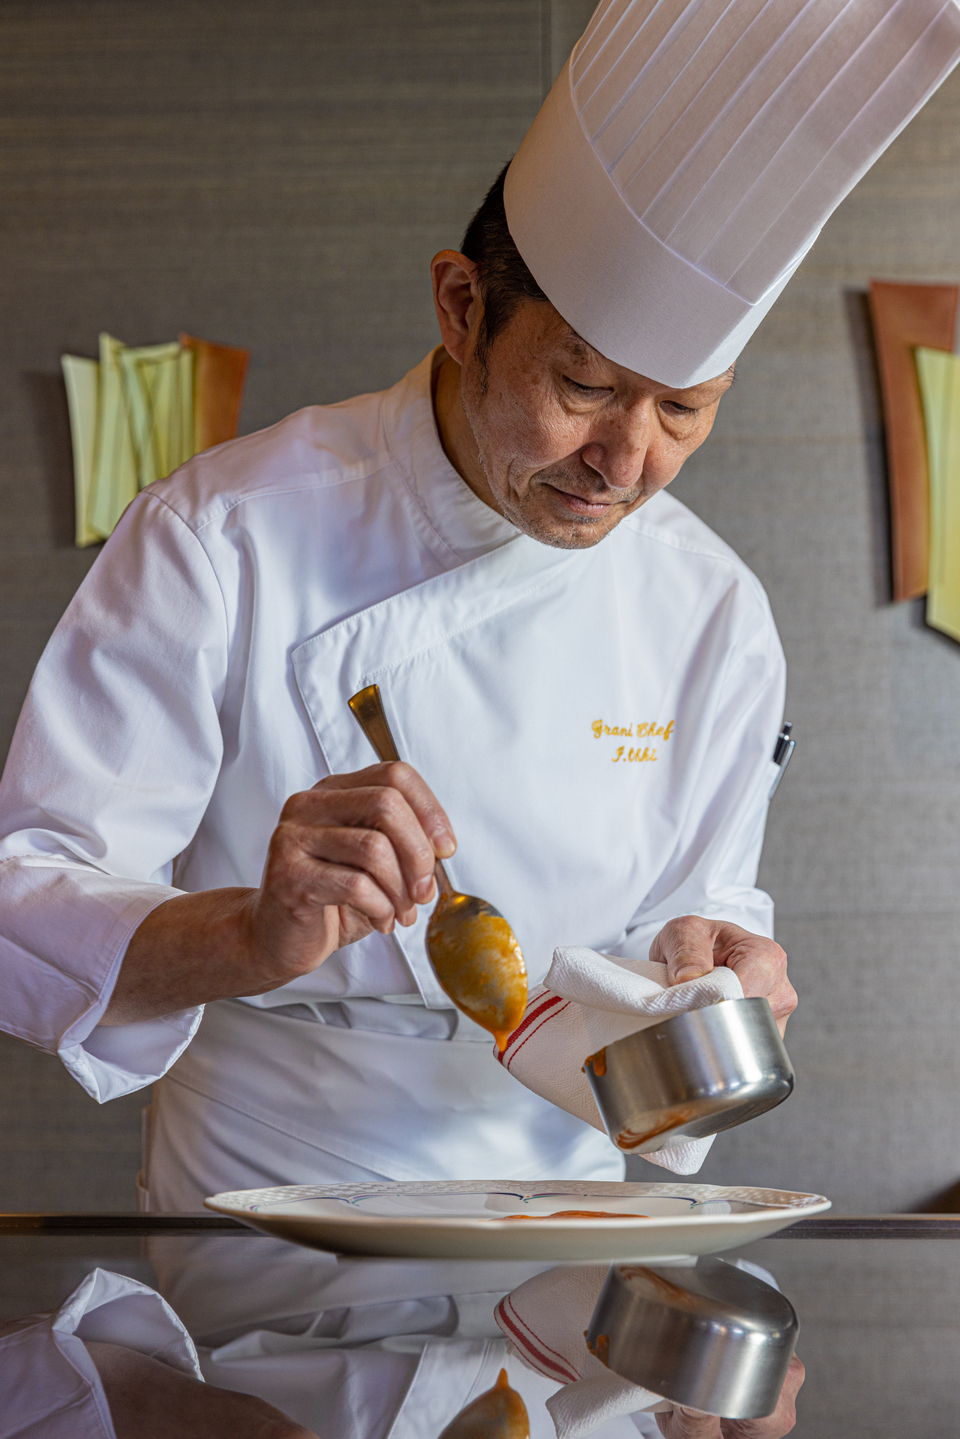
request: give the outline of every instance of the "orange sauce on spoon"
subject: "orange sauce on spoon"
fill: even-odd
[[[445,909],[457,903],[456,899],[442,893],[429,925],[427,940],[430,958],[442,988],[459,1008],[478,1024],[493,1034],[500,1052],[504,1051],[510,1035],[522,1019],[527,1001],[527,979],[522,953],[511,928],[502,915],[476,914],[458,932],[458,942],[452,943],[442,923]]]

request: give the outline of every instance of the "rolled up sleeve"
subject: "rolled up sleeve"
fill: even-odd
[[[36,1047],[59,1054],[66,1068],[100,1102],[148,1085],[173,1064],[196,1030],[202,1011],[194,1008],[147,1023],[101,1026],[130,938],[146,915],[179,891],[172,883],[174,862],[190,843],[207,807],[223,759],[219,712],[227,668],[228,633],[223,595],[200,540],[163,500],[147,491],[132,504],[58,625],[38,665],[16,730],[0,792],[0,1028]]]
[[[0,1418],[0,1439],[40,1439],[115,1439],[115,1431],[100,1377],[85,1347],[87,1342],[107,1342],[142,1353],[203,1383],[195,1347],[179,1318],[159,1295],[135,1279],[98,1268],[88,1275],[56,1312],[30,1315],[0,1326],[0,1385],[5,1399]]]

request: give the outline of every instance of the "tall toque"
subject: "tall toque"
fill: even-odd
[[[682,389],[712,378],[730,366],[795,271],[827,218],[960,60],[959,0],[602,0],[508,169],[504,195],[509,230],[528,268],[566,322],[609,359],[662,383]]]

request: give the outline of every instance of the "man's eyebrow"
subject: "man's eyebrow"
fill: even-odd
[[[580,336],[576,331],[568,327],[561,340],[563,347],[576,358],[583,361],[602,358],[597,350]]]

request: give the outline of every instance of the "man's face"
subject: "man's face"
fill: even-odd
[[[608,361],[575,333],[548,302],[525,300],[488,348],[484,360],[477,355],[475,318],[463,349],[459,396],[476,444],[485,483],[497,508],[524,532],[540,542],[560,548],[579,549],[595,545],[623,519],[673,480],[685,460],[708,436],[721,397],[732,382],[732,371],[687,390],[673,390]]]

